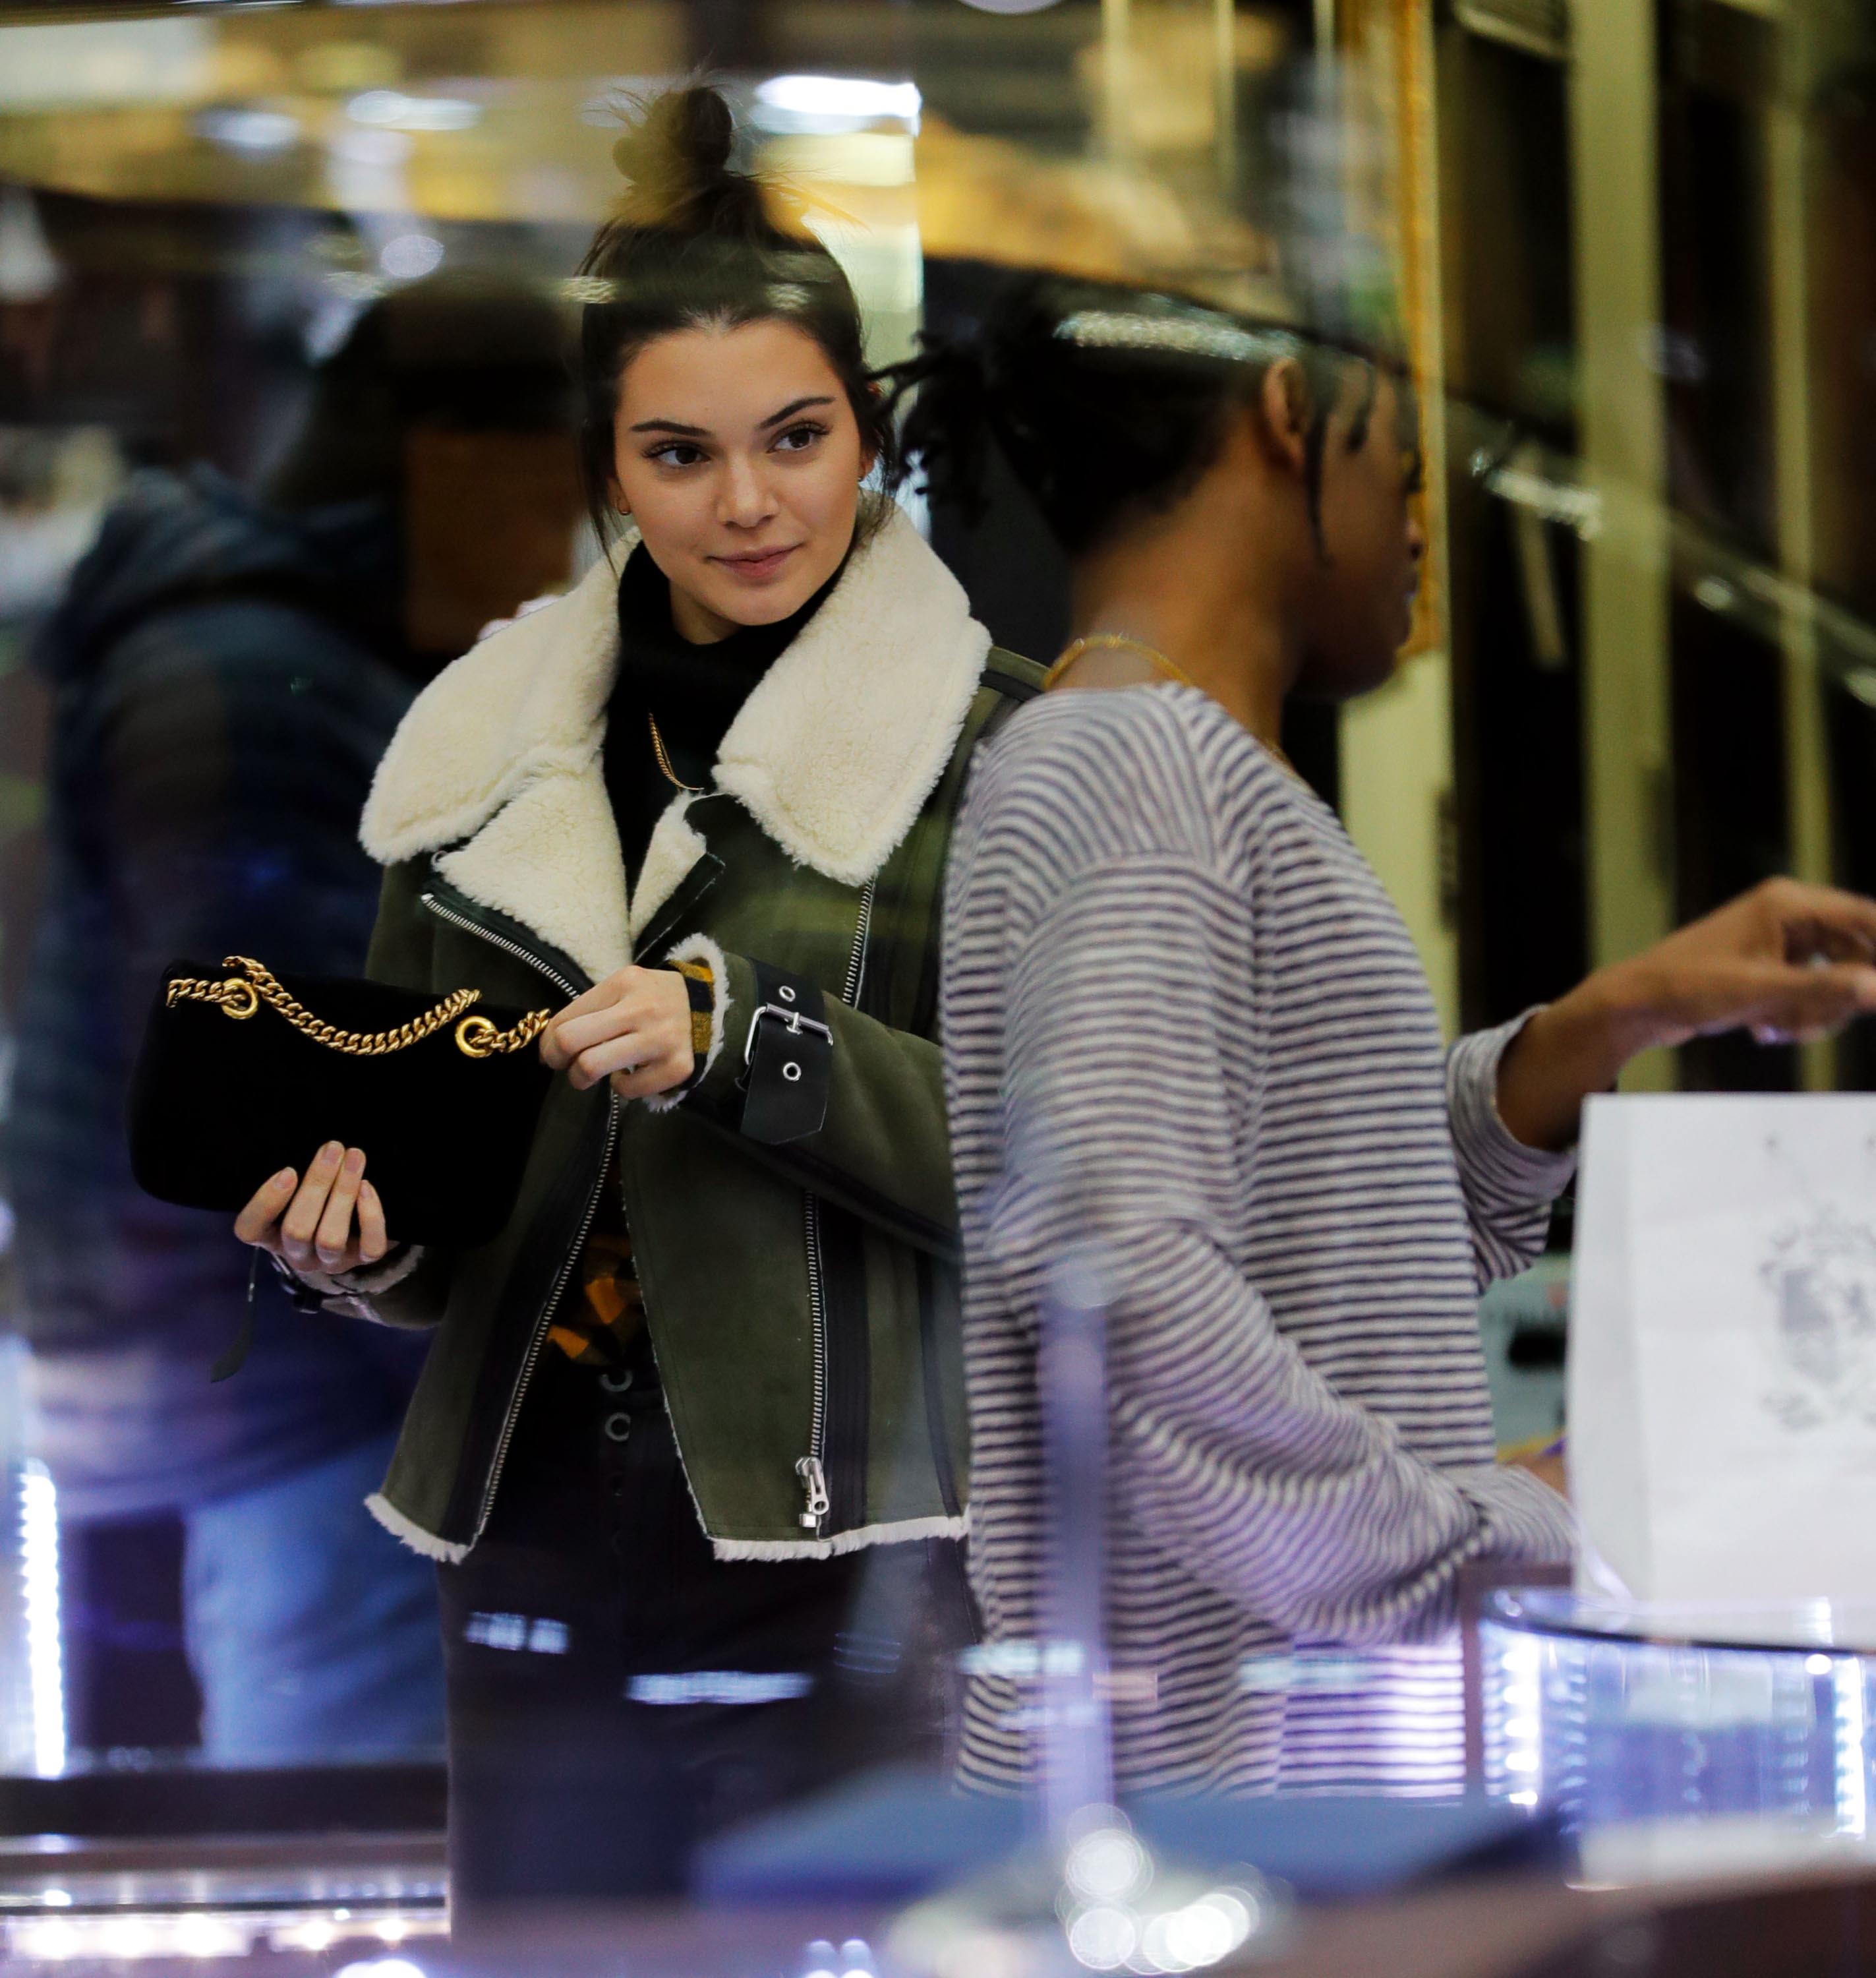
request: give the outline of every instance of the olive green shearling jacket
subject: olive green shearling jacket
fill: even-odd
[[[725,738],[708,795],[672,795],[629,897],[600,757],[617,657],[616,584],[623,544],[565,597],[501,628],[444,672],[415,703],[378,770],[361,835],[387,872],[368,971],[377,979],[427,993],[475,987],[492,1006],[556,1008],[626,964],[699,956],[714,966],[719,991],[706,1073],[681,1101],[626,1103],[555,1080],[540,1118],[517,1206],[507,1226],[471,1250],[405,1252],[350,1280],[313,1280],[335,1307],[436,1333],[375,1514],[405,1540],[434,1557],[461,1559],[486,1526],[520,1407],[616,1152],[652,1340],[696,1510],[720,1558],[786,1560],[965,1532],[967,1450],[958,1324],[956,1223],[936,1023],[936,937],[951,827],[976,742],[1040,680],[1039,669],[992,647],[955,580],[896,509],[751,693]]]

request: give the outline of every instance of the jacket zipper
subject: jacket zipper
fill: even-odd
[[[869,880],[863,890],[859,910],[855,941],[841,999],[849,1006],[857,1006],[864,979],[876,884]]]
[[[475,1540],[479,1540],[487,1526],[523,1400],[547,1337],[553,1315],[594,1221],[617,1132],[620,1109],[617,1096],[608,1090],[609,1113],[602,1159],[574,1241],[568,1250],[538,1314],[526,1355],[503,1423],[478,1512]],[[421,895],[421,905],[438,918],[486,941],[527,964],[571,999],[583,992],[581,988],[522,944],[451,908],[431,892]]]
[[[818,1198],[810,1192],[804,1197],[808,1258],[813,1379],[809,1454],[795,1464],[807,1502],[798,1521],[818,1536],[831,1507],[825,1470],[827,1371],[824,1292]],[[850,1007],[855,1004],[863,981],[876,882],[869,880],[862,891],[854,941],[840,999]]]
[[[808,1454],[797,1462],[795,1468],[804,1488],[806,1503],[798,1522],[818,1536],[831,1506],[824,1467],[827,1376],[826,1328],[820,1238],[819,1199],[811,1192],[803,1197],[808,1264],[808,1281],[813,1374],[812,1398]]]

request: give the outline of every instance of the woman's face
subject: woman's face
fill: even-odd
[[[715,642],[741,627],[776,623],[800,609],[838,568],[853,539],[860,481],[870,465],[847,393],[820,345],[808,333],[789,323],[771,319],[726,329],[691,329],[656,337],[629,360],[623,376],[614,427],[615,502],[637,523],[648,553],[670,581],[675,628],[692,642]]]

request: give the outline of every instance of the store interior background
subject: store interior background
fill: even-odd
[[[1370,261],[1399,299],[1425,403],[1433,555],[1413,648],[1394,684],[1357,706],[1300,713],[1292,750],[1382,875],[1413,930],[1449,1027],[1498,1022],[1774,872],[1876,888],[1876,20],[1854,0],[1062,0],[1036,7],[956,0],[468,0],[454,5],[0,8],[0,1053],[38,915],[48,705],[24,655],[49,590],[132,471],[205,459],[241,480],[263,471],[304,405],[310,366],[374,296],[442,266],[563,281],[612,192],[607,103],[623,91],[702,69],[735,87],[771,164],[811,186],[867,306],[881,362],[980,307],[1004,270],[1046,266],[1173,285],[1251,307],[1274,239]],[[175,1545],[158,1523],[67,1536],[48,1621],[47,1483],[20,1462],[11,1385],[0,1377],[0,1451],[9,1461],[1,1556],[0,1771],[167,1763],[190,1748],[193,1702],[180,1646]],[[1062,562],[1012,485],[980,518],[932,514],[931,531],[999,641],[1046,658],[1067,624]],[[1506,1443],[1557,1424],[1567,1216],[1544,1268],[1497,1296],[1484,1315]],[[1796,1050],[1716,1040],[1635,1067],[1640,1088],[1876,1088],[1876,1034]],[[474,629],[474,573],[444,571],[436,609]]]

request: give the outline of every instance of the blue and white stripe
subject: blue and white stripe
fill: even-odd
[[[1565,1506],[1527,1474],[1496,1467],[1475,1308],[1482,1284],[1529,1261],[1571,1162],[1519,1146],[1499,1123],[1493,1097],[1498,1060],[1516,1026],[1468,1038],[1447,1054],[1418,956],[1395,909],[1333,814],[1207,696],[1171,686],[1053,696],[1023,710],[979,763],[955,843],[949,882],[943,998],[947,1083],[966,1258],[966,1348],[973,1432],[972,1572],[992,1643],[1035,1640],[1044,1536],[1035,1358],[1037,1315],[1064,1264],[1097,1273],[1109,1318],[1108,1652],[1116,1672],[1152,1672],[1151,1700],[1116,1697],[1116,1768],[1123,1785],[1227,1789],[1443,1781],[1457,1762],[1459,1702],[1452,1589],[1465,1561],[1566,1558],[1572,1529]],[[1025,1775],[1024,1694],[1007,1676],[979,1673],[969,1696],[963,1768],[976,1783],[1009,1787]],[[1353,1685],[1266,1681],[1269,1670],[1359,1656]]]

